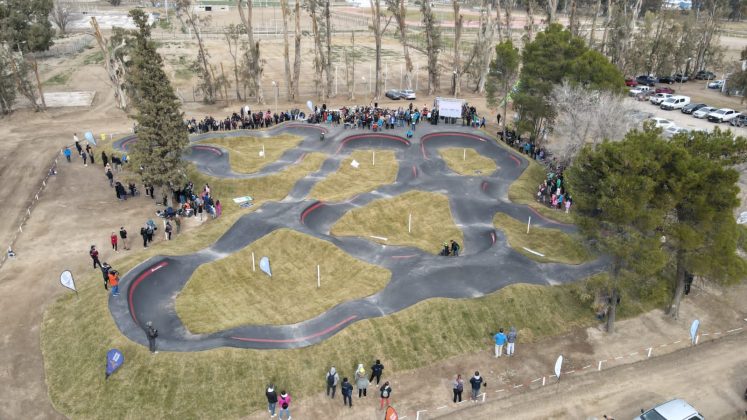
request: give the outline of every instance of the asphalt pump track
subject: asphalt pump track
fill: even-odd
[[[310,152],[321,152],[329,155],[319,170],[297,181],[288,196],[278,202],[267,202],[252,212],[241,217],[212,245],[189,255],[152,257],[129,271],[119,282],[124,298],[109,298],[109,308],[118,328],[131,340],[146,345],[145,324],[150,320],[159,331],[159,349],[171,351],[200,351],[224,346],[262,349],[299,348],[319,343],[358,321],[388,315],[430,298],[477,298],[514,283],[556,285],[584,278],[606,269],[605,258],[579,265],[536,262],[512,249],[501,230],[494,227],[492,218],[499,211],[523,222],[532,216],[532,224],[572,232],[575,228],[546,218],[528,206],[510,203],[507,190],[529,164],[526,158],[500,146],[477,130],[454,125],[440,126],[421,124],[412,139],[401,138],[404,129],[375,132],[290,122],[265,131],[213,132],[191,136],[191,144],[184,156],[201,171],[216,177],[237,178],[262,177],[282,170],[301,161]],[[313,318],[290,325],[246,325],[210,334],[192,334],[182,323],[175,310],[176,297],[199,266],[225,257],[280,228],[287,228],[330,242],[355,258],[391,270],[391,280],[382,290],[370,296],[341,303]],[[330,227],[346,212],[380,198],[392,197],[411,190],[441,193],[447,195],[454,221],[464,234],[463,254],[456,258],[437,256],[413,247],[382,245],[363,237],[338,237],[330,235]],[[338,169],[343,159],[355,148],[395,150],[400,169],[394,183],[342,202],[329,203],[310,200],[307,195],[315,184]],[[197,141],[236,136],[270,137],[281,133],[289,133],[304,136],[299,146],[286,152],[276,161],[251,174],[236,173],[231,170],[227,150]],[[469,147],[496,162],[498,168],[494,173],[474,176],[461,176],[451,171],[436,151],[445,147]],[[137,138],[132,136],[115,141],[114,147],[125,151]],[[320,142],[320,133],[325,133],[325,140]]]

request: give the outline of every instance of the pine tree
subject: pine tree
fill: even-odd
[[[145,13],[138,9],[134,9],[129,13],[139,29],[135,33],[136,42],[132,52],[132,63],[128,78],[132,88],[134,105],[137,112],[135,118],[138,123],[138,141],[134,144],[131,157],[134,163],[140,166],[140,173],[144,183],[161,187],[178,188],[185,179],[185,164],[181,159],[182,152],[189,142],[178,100],[167,76],[163,69],[163,61],[150,37],[150,31]]]

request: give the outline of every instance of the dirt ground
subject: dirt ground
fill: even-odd
[[[117,258],[107,245],[110,232],[124,225],[136,240],[139,225],[152,216],[156,206],[143,196],[124,202],[117,202],[100,165],[84,167],[78,158],[69,164],[62,159],[57,176],[51,178],[14,248],[19,256],[0,267],[0,344],[0,418],[50,419],[62,417],[50,404],[47,396],[40,342],[39,327],[45,307],[62,293],[71,293],[58,284],[59,271],[70,269],[74,274],[91,269],[87,250],[92,243],[99,246],[103,261],[108,261],[116,268]],[[726,293],[717,289],[697,293],[683,303],[681,321],[670,321],[657,312],[619,323],[618,333],[610,337],[594,329],[581,331],[546,342],[518,347],[516,359],[491,359],[488,338],[485,352],[462,356],[415,371],[403,373],[393,378],[394,402],[404,415],[414,417],[417,409],[447,404],[450,397],[449,381],[453,372],[466,374],[479,367],[490,384],[509,383],[548,374],[553,360],[561,351],[567,358],[569,366],[582,367],[600,358],[614,356],[618,349],[636,349],[685,337],[690,319],[700,317],[704,330],[741,327],[747,315],[739,300],[747,297],[745,286]],[[127,133],[133,123],[116,109],[104,70],[97,65],[82,66],[81,61],[91,50],[78,57],[46,60],[42,63],[43,79],[74,68],[68,84],[47,90],[97,90],[96,100],[90,109],[57,109],[37,114],[23,109],[0,121],[4,133],[0,147],[0,196],[4,197],[0,222],[0,244],[4,250],[36,192],[49,164],[62,146],[72,142],[72,133],[91,130],[95,133]],[[707,375],[709,383],[715,383],[730,365],[734,370],[723,383],[744,388],[745,382],[737,374],[744,371],[744,334],[734,341],[742,345],[716,344],[712,369],[695,371],[699,380]],[[674,383],[666,369],[672,360],[655,358],[626,376],[620,376],[629,391],[644,382]],[[343,416],[339,397],[332,403],[320,397],[294,403],[297,418],[318,418],[330,414]],[[221,104],[208,107],[189,102],[184,108],[187,116],[220,115],[232,111],[238,106]],[[367,418],[377,415],[375,393],[372,388],[365,404],[355,399],[355,408],[345,417]],[[610,387],[597,389],[595,375],[582,375],[583,383],[589,382],[584,391],[606,401]],[[268,69],[281,69],[279,49],[267,46]],[[534,396],[544,399],[541,392],[519,393],[521,400],[540,409],[549,403],[539,404]],[[632,402],[651,403],[651,391],[642,391]],[[302,86],[305,97],[313,91],[313,81],[307,76]],[[484,100],[467,92],[465,97],[484,110]],[[332,107],[351,104],[341,96],[329,102]],[[368,102],[364,84],[358,88],[364,98],[354,102]],[[275,72],[267,71],[263,82],[269,85]],[[474,415],[464,412],[473,417],[490,417],[494,415],[480,412]],[[649,370],[663,374],[656,377],[640,373]],[[387,42],[387,47],[399,52],[398,44]],[[390,83],[399,78],[398,69],[393,71]],[[416,103],[431,103],[433,98],[421,98]],[[421,69],[420,87],[424,86],[425,74]],[[688,377],[678,382],[690,384],[695,380]],[[191,82],[180,81],[182,87],[191,86]],[[736,408],[740,401],[730,398]],[[583,411],[567,411],[572,416]],[[280,108],[284,107],[281,88]],[[265,95],[272,98],[269,86]],[[369,72],[365,64],[360,72]],[[133,253],[139,247],[133,242]],[[307,63],[304,72],[311,71]]]

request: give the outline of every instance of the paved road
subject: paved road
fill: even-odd
[[[119,328],[130,339],[145,344],[142,324],[151,320],[159,331],[159,348],[173,351],[195,351],[224,346],[255,348],[298,348],[321,342],[355,322],[396,312],[423,300],[436,297],[459,298],[480,297],[513,283],[557,284],[576,280],[604,270],[604,259],[581,265],[538,263],[511,249],[501,231],[493,228],[492,219],[498,210],[523,221],[531,214],[540,226],[551,226],[567,231],[573,228],[540,217],[526,206],[509,203],[507,196],[508,187],[529,164],[525,159],[499,146],[475,130],[454,125],[442,126],[420,125],[415,138],[410,140],[397,136],[398,130],[377,133],[337,128],[328,131],[325,142],[319,141],[319,127],[292,123],[269,132],[292,131],[305,137],[298,148],[287,151],[278,161],[255,174],[237,174],[232,171],[228,162],[228,152],[218,147],[195,145],[187,156],[201,170],[212,175],[237,178],[261,176],[279,171],[299,160],[307,153],[320,151],[330,155],[318,172],[298,181],[285,200],[263,204],[261,210],[244,215],[213,245],[190,255],[151,258],[129,272],[122,279],[123,300],[110,298],[109,307]],[[250,325],[206,335],[193,335],[184,326],[176,313],[174,300],[197,267],[237,251],[278,228],[289,228],[330,242],[356,258],[389,269],[392,273],[391,280],[383,290],[371,296],[342,303],[314,318],[292,325]],[[464,253],[459,259],[438,257],[414,248],[382,245],[362,238],[338,238],[328,234],[330,228],[347,210],[365,205],[382,196],[394,196],[413,189],[445,193],[449,198],[453,217],[464,233]],[[337,170],[342,160],[353,148],[394,148],[400,169],[395,183],[381,187],[376,191],[359,195],[349,202],[325,203],[311,201],[305,198],[316,182]],[[456,176],[434,150],[453,146],[473,147],[481,154],[494,160],[499,168],[495,173],[477,177]],[[244,135],[269,135],[250,131],[211,134],[216,137]],[[117,147],[128,147],[135,138],[117,142]],[[210,138],[204,135],[192,140]]]
[[[545,419],[549,418],[576,419],[599,418],[606,414],[617,419],[631,419],[638,415],[641,408],[647,409],[674,398],[682,398],[691,403],[707,419],[744,419],[747,403],[742,397],[747,384],[747,334],[741,334],[705,343],[693,349],[686,349],[637,363],[573,377],[569,376],[558,386],[548,386],[532,391],[500,399],[496,398],[488,399],[485,404],[474,405],[441,417],[431,415],[421,418],[478,419]]]

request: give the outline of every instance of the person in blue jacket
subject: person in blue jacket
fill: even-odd
[[[502,328],[500,328],[498,333],[494,336],[495,342],[495,357],[501,357],[503,350],[503,348],[507,340],[507,338]]]

